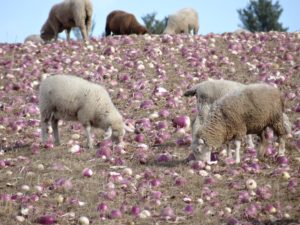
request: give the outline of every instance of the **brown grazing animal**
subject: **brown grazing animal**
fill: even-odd
[[[147,29],[141,25],[139,23],[133,14],[128,13],[124,11],[119,10],[115,10],[110,13],[107,17],[105,30],[106,32],[106,36],[110,36],[111,32],[115,35],[121,35],[140,34],[144,34],[149,33]]]

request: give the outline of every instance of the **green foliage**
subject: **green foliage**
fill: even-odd
[[[278,31],[287,31],[288,28],[284,28],[282,24],[278,22],[279,18],[283,11],[278,1],[274,5],[271,0],[250,0],[250,2],[245,9],[239,9],[238,12],[240,19],[243,24],[243,28],[248,30],[252,32],[259,31],[257,32]]]
[[[148,14],[142,17],[142,19],[144,23],[146,28],[153,34],[162,34],[166,27],[167,23],[167,17],[166,17],[162,20],[161,21],[156,19],[156,12],[155,12]]]
[[[73,29],[72,27],[72,32],[76,39],[78,40],[82,40],[82,36],[79,28],[78,27],[74,27]],[[90,32],[89,36],[91,37],[93,34],[96,24],[95,20],[92,20],[91,32]]]

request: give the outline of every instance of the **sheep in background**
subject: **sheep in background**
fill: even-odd
[[[32,34],[34,35],[30,35],[25,38],[24,43],[30,42],[38,44],[43,44],[44,42],[42,38],[41,39],[40,35],[36,35]]]
[[[163,33],[166,34],[179,34],[181,33],[190,34],[191,30],[193,30],[193,34],[197,34],[199,29],[198,18],[198,14],[194,9],[188,8],[184,8],[173,14],[168,17],[167,27],[165,29]]]
[[[123,141],[123,137],[127,128],[123,121],[122,117],[112,102],[110,97],[105,88],[97,84],[90,82],[78,77],[69,75],[55,75],[44,79],[41,83],[39,93],[39,105],[41,117],[42,142],[45,143],[48,138],[47,128],[48,126],[48,122],[51,122],[56,146],[60,144],[58,129],[58,120],[61,119],[71,121],[79,121],[86,128],[87,144],[91,150],[93,147],[91,135],[91,127],[100,128],[112,134],[112,141],[119,143]]]
[[[265,146],[265,138],[262,137],[267,126],[273,129],[279,140],[279,154],[283,155],[285,151],[285,144],[284,137],[286,134],[286,130],[284,126],[283,115],[284,106],[283,99],[279,90],[266,84],[252,84],[240,89],[239,89],[224,96],[213,104],[210,110],[207,118],[202,126],[194,132],[192,143],[192,149],[196,158],[206,162],[210,161],[210,153],[213,148],[218,148],[229,141],[234,140],[236,145],[236,149],[235,153],[236,163],[240,163],[240,147],[242,138],[248,134],[257,134],[261,136],[262,140],[259,153],[261,154]]]
[[[70,40],[70,32],[73,27],[79,27],[82,35],[83,40],[86,41],[91,29],[93,8],[92,4],[90,0],[65,0],[58,4],[54,5],[51,9],[47,20],[43,26],[41,30],[41,38],[45,41],[49,41],[53,39],[57,40],[58,34],[64,30],[66,30],[67,40]]]
[[[124,11],[119,10],[115,10],[110,13],[107,17],[106,22],[105,33],[106,31],[106,36],[110,36],[111,32],[115,35],[121,35],[140,34],[144,34],[149,33],[147,29],[141,25],[139,23],[133,14],[128,13]]]

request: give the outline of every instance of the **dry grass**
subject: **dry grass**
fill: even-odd
[[[20,214],[22,206],[30,209],[22,224],[35,224],[36,218],[43,214],[56,214],[60,225],[77,225],[79,216],[87,216],[92,224],[126,224],[130,225],[167,224],[211,225],[226,224],[228,215],[236,217],[248,224],[300,224],[300,189],[299,184],[294,193],[287,189],[288,181],[272,172],[280,167],[273,158],[267,158],[259,163],[261,169],[261,173],[248,172],[240,165],[225,165],[222,161],[207,170],[209,177],[216,177],[216,173],[221,175],[221,179],[210,185],[204,184],[205,178],[195,171],[184,160],[190,152],[189,146],[179,146],[175,144],[177,136],[171,126],[171,118],[177,115],[192,115],[191,111],[196,99],[180,98],[182,103],[178,107],[170,108],[171,116],[167,119],[172,137],[165,145],[153,146],[153,136],[146,133],[146,144],[150,146],[147,154],[149,157],[145,163],[139,162],[137,145],[134,141],[134,134],[128,134],[125,140],[129,143],[125,148],[126,154],[113,153],[115,158],[123,159],[123,168],[110,161],[95,157],[95,151],[84,150],[78,154],[72,154],[67,150],[71,147],[68,143],[74,133],[80,133],[79,143],[84,147],[85,141],[83,128],[78,131],[71,128],[74,123],[63,123],[60,127],[63,145],[49,149],[42,149],[39,154],[33,154],[30,145],[38,139],[33,135],[38,127],[26,127],[17,132],[8,127],[0,130],[1,141],[0,148],[7,150],[0,159],[10,160],[11,165],[0,169],[0,194],[23,195],[14,201],[0,201],[0,225],[18,224],[15,217]],[[143,53],[149,44],[142,39],[133,38],[137,44],[115,46],[118,56],[129,61],[142,61],[146,64],[143,79],[149,82],[143,92],[145,99],[152,97],[153,84],[151,80],[156,78],[156,69],[148,66],[150,62],[160,62],[166,73],[166,79],[160,82],[162,86],[174,93],[179,93],[195,81],[187,80],[183,75],[190,74],[196,77],[199,69],[192,67],[179,51],[164,51],[164,47],[177,49],[178,43],[164,44],[157,41],[156,45],[164,54],[152,58],[150,57],[129,58],[125,56],[131,49]],[[107,43],[102,40],[104,47],[93,41],[94,49],[92,53],[84,49],[76,56],[82,65],[69,65],[62,63],[63,70],[78,74],[81,67],[88,71],[94,71],[99,64],[112,65],[119,70],[113,76],[102,80],[111,91],[112,99],[126,118],[140,119],[165,107],[166,99],[157,99],[152,110],[141,110],[139,101],[133,101],[130,95],[125,99],[119,98],[117,89],[110,84],[110,80],[117,80],[120,74],[127,74],[139,81],[139,74],[134,68],[126,67],[108,57],[101,61],[94,58],[94,67],[85,57],[91,54],[101,54]],[[38,77],[31,77],[30,81],[39,80],[42,72],[55,72],[54,68],[45,64],[47,54],[51,55],[50,60],[58,60],[64,56],[72,58],[73,49],[66,44],[61,44],[65,49],[58,57],[56,48],[46,51],[43,47],[35,49],[30,53],[25,47],[13,46],[5,54],[5,60],[12,59],[12,66],[8,68],[2,63],[0,67],[0,85],[4,86],[10,83],[16,84],[25,78],[11,68],[21,68],[25,57],[34,57],[28,61],[40,59],[42,64],[32,63],[30,68],[23,70],[30,75],[35,66],[39,70]],[[205,69],[200,73],[216,78],[221,76],[225,79],[230,79],[246,83],[254,82],[258,80],[241,60],[239,54],[235,55],[228,50],[228,39],[216,36],[215,47],[204,46],[214,50],[214,55],[227,57],[235,66],[216,63],[215,67],[221,68],[222,74]],[[261,210],[256,219],[244,217],[244,210],[250,203],[238,204],[238,192],[246,189],[245,182],[249,178],[256,179],[258,186],[270,185],[272,196],[269,200],[260,200],[254,196],[252,201],[265,206],[269,203],[278,204],[278,211],[271,216]],[[22,117],[20,113],[26,107],[17,103],[18,96],[23,99],[36,93],[36,88],[29,91],[21,88],[0,96],[1,101],[6,105],[13,104],[11,113],[0,108],[0,118],[12,114]],[[287,141],[287,155],[289,159],[288,171],[292,177],[299,180],[300,168],[300,152],[296,150],[294,138]],[[106,202],[110,210],[123,206],[129,208],[120,219],[109,219],[101,220],[96,208],[100,202]],[[284,93],[299,90],[300,78],[300,69],[295,69],[295,75],[279,86]],[[130,214],[130,209],[134,204],[150,211],[152,216],[146,219],[136,218]],[[167,206],[172,206],[178,219],[167,221],[160,218],[160,211]],[[106,191],[108,182],[114,182],[118,195],[111,201],[104,198],[102,193]],[[293,124],[299,115],[291,110],[300,100],[296,98],[286,102],[289,118]],[[69,190],[54,186],[55,181],[60,178],[71,179],[73,188]],[[166,163],[157,163],[156,156],[164,151],[173,155],[173,159]],[[159,178],[162,184],[157,187],[146,185],[143,189],[141,185],[147,183],[145,172],[152,178]],[[182,200],[188,196],[195,209],[193,215],[187,216],[183,209],[187,204]],[[160,204],[154,203],[150,196],[152,190],[161,191],[163,195]],[[276,51],[278,42],[271,39],[265,47],[265,51]],[[182,186],[176,186],[174,180],[176,176],[184,177],[188,182]],[[82,177],[82,170],[87,167],[94,171],[93,177]],[[131,88],[128,83],[118,82],[119,87],[130,93]],[[111,175],[111,172],[118,172],[124,177],[124,182]],[[283,62],[279,69],[283,72],[290,70],[289,65]],[[124,167],[132,168],[133,176],[124,173]],[[42,186],[44,190],[41,195],[35,188],[36,185]],[[84,203],[83,207],[76,203],[69,203],[75,199]],[[187,47],[195,46],[188,41],[181,44]],[[58,203],[56,199],[60,194],[65,201]],[[21,185],[28,185],[31,189],[25,192]],[[96,131],[94,137],[101,137],[101,131]],[[232,214],[226,213],[225,207],[232,209]],[[203,52],[203,57],[208,58],[212,55]],[[14,73],[14,79],[6,76],[10,73]],[[201,199],[205,202],[201,205],[196,199]],[[292,40],[299,48],[299,41]],[[295,61],[299,65],[300,57],[298,56]],[[289,214],[290,218],[284,218],[284,213]],[[194,50],[200,55],[200,47]],[[248,53],[249,59],[256,56]],[[70,216],[71,212],[75,214],[74,218]],[[45,169],[39,168],[41,163]],[[232,187],[236,183],[239,187]],[[25,120],[30,119],[25,115]],[[230,70],[233,66],[235,71]],[[37,114],[34,118],[39,119]],[[205,37],[209,41],[209,37]]]

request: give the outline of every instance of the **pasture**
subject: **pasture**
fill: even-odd
[[[104,38],[92,38],[86,45],[79,41],[62,41],[41,45],[29,44],[0,44],[0,225],[41,223],[44,215],[50,217],[60,225],[80,224],[79,217],[86,216],[91,224],[187,224],[191,225],[242,224],[300,224],[300,115],[300,35],[296,33],[271,32],[267,33],[232,33],[201,35],[176,35],[112,36]],[[286,141],[286,159],[280,160],[277,156],[276,138],[272,141],[264,158],[258,162],[254,152],[242,147],[242,162],[238,165],[226,160],[222,150],[217,153],[218,163],[210,165],[186,160],[190,156],[191,130],[174,128],[172,121],[176,116],[184,115],[193,118],[196,114],[196,99],[183,97],[183,93],[191,86],[209,78],[228,79],[244,83],[263,82],[276,84],[285,97],[285,110],[292,124],[292,137]],[[61,122],[59,126],[62,146],[53,146],[51,141],[45,146],[40,146],[40,126],[38,104],[38,93],[39,83],[44,73],[51,74],[64,73],[77,75],[94,82],[103,84],[109,92],[114,103],[130,126],[135,127],[135,133],[125,133],[125,147],[112,146],[110,142],[102,140],[103,131],[93,129],[95,148],[92,152],[86,148],[86,139],[83,127],[77,122]],[[245,182],[250,179],[256,180],[257,188],[247,188]],[[93,173],[82,173],[85,168],[90,169]]]

